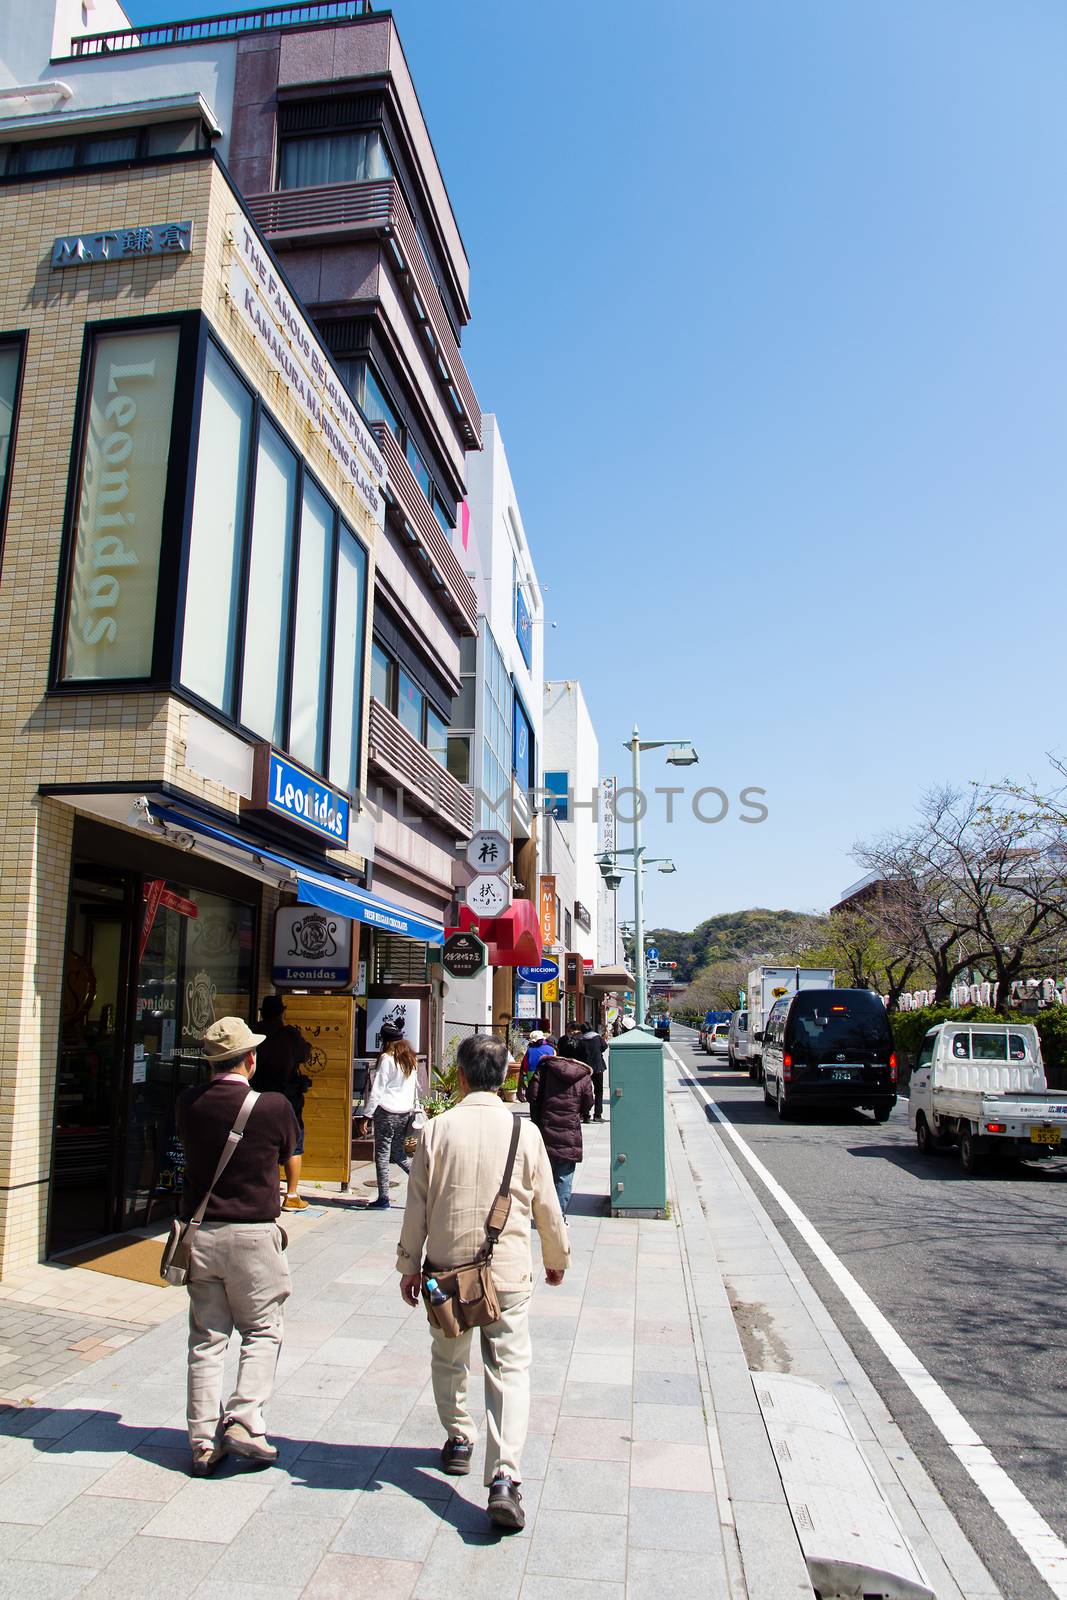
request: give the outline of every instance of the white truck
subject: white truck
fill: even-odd
[[[760,1081],[762,1074],[761,1040],[770,1010],[778,999],[806,989],[825,989],[835,987],[835,971],[831,969],[808,969],[797,967],[758,966],[749,972],[746,996],[748,1017],[748,1043],[747,1066],[750,1079]]]
[[[997,1151],[1025,1160],[1043,1160],[1067,1150],[1067,1093],[1047,1089],[1039,1036],[1034,1025],[1033,1024],[942,1022],[927,1033],[911,1076],[908,1114],[920,1152],[930,1157],[953,1144],[958,1146],[962,1169],[970,1175],[979,1170],[985,1157]]]

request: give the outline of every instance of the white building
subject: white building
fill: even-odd
[[[542,853],[542,871],[556,877],[562,916],[560,936],[565,955],[580,958],[587,972],[599,963],[598,922],[601,878],[596,860],[599,843],[599,746],[579,681],[567,679],[544,683],[544,788],[555,796],[554,811],[563,851],[557,854],[552,848],[556,841],[546,836],[546,849]],[[582,981],[569,962],[564,970],[567,983],[569,1014],[581,1008],[570,1003],[570,997],[582,992]]]
[[[449,740],[449,763],[454,774],[475,786],[477,828],[496,828],[512,841],[513,908],[517,917],[536,925],[537,881],[537,822],[529,797],[540,787],[543,701],[543,610],[541,594],[497,418],[483,413],[482,449],[467,456],[469,524],[457,553],[478,597],[479,638],[463,642],[461,695],[454,704]],[[461,1033],[530,1012],[536,997],[515,987],[513,965],[502,964],[471,980],[449,980],[445,1025]],[[505,962],[522,947],[499,945],[496,954]]]

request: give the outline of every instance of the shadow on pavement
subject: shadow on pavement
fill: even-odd
[[[426,1446],[337,1444],[270,1434],[280,1453],[272,1471],[285,1473],[295,1488],[405,1493],[433,1510],[442,1522],[455,1528],[465,1542],[480,1545],[510,1536],[488,1522],[483,1506],[457,1494],[454,1481],[439,1471],[439,1448]],[[189,1454],[185,1433],[178,1429],[131,1426],[123,1422],[119,1413],[81,1408],[61,1409],[42,1406],[0,1408],[0,1438],[31,1437],[37,1449],[57,1460],[68,1454],[119,1453],[150,1462],[187,1479]],[[211,1481],[237,1477],[262,1470],[235,1457],[224,1457]]]

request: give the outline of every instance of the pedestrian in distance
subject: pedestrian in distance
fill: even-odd
[[[601,1032],[590,1021],[585,1027],[580,1037],[580,1041],[585,1058],[591,1069],[593,1092],[593,1120],[599,1122],[603,1121],[603,1094],[607,1052],[607,1044]],[[590,1121],[587,1114],[584,1121]]]
[[[192,1226],[188,1273],[189,1315],[187,1420],[193,1476],[208,1477],[226,1452],[262,1466],[275,1462],[278,1453],[267,1437],[263,1410],[271,1396],[282,1339],[284,1305],[291,1289],[284,1234],[277,1223],[280,1203],[278,1168],[284,1166],[291,1186],[299,1129],[290,1102],[277,1092],[256,1093],[250,1085],[263,1035],[253,1033],[241,1018],[227,1017],[212,1024],[203,1035],[203,1051],[212,1072],[209,1083],[187,1088],[178,1099],[175,1117],[186,1161],[180,1215],[188,1222],[208,1195],[202,1223]],[[224,1362],[233,1330],[240,1335],[240,1357],[234,1389],[223,1406]]]
[[[411,1132],[419,1105],[417,1059],[411,1045],[398,1027],[386,1023],[379,1032],[382,1048],[363,1108],[363,1118],[372,1122],[378,1196],[367,1209],[386,1209],[390,1208],[389,1189],[389,1167],[392,1160],[406,1175],[412,1166],[405,1149],[405,1142]]]
[[[497,1094],[505,1079],[507,1052],[503,1039],[485,1034],[465,1037],[457,1053],[458,1105],[429,1121],[414,1156],[397,1262],[405,1304],[416,1306],[422,1292],[431,1325],[431,1369],[435,1403],[446,1436],[440,1459],[444,1472],[457,1476],[469,1474],[477,1430],[467,1403],[474,1326],[468,1314],[472,1302],[457,1296],[448,1303],[467,1326],[442,1323],[443,1284],[459,1266],[470,1281],[472,1264],[490,1280],[491,1296],[482,1296],[483,1314],[494,1319],[478,1323],[483,1364],[487,1428],[484,1472],[490,1522],[506,1530],[523,1528],[521,1456],[528,1428],[531,1350],[528,1312],[532,1287],[531,1220],[539,1232],[547,1283],[559,1286],[570,1263],[569,1245],[543,1140],[527,1119],[514,1116]]]
[[[555,1046],[542,1029],[536,1028],[529,1033],[527,1047],[520,1065],[518,1099],[524,1102],[527,1098],[527,1087],[530,1078],[543,1058],[554,1053]]]
[[[583,1157],[582,1124],[594,1104],[591,1068],[583,1057],[581,1043],[569,1036],[560,1041],[557,1053],[543,1058],[529,1085],[528,1094],[531,1121],[540,1131],[548,1154],[561,1211],[565,1218],[569,1209],[575,1172]]]
[[[281,1093],[290,1103],[299,1126],[299,1136],[282,1210],[297,1211],[307,1209],[307,1203],[299,1194],[299,1180],[304,1149],[303,1103],[313,1081],[302,1069],[311,1058],[311,1047],[298,1028],[284,1022],[285,1004],[283,996],[271,994],[265,997],[260,1006],[264,1038],[257,1052],[256,1087],[258,1091]]]

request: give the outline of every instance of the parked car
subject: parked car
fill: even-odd
[[[897,1062],[887,1011],[879,995],[865,989],[806,989],[775,1001],[764,1032],[755,1036],[762,1049],[764,1102],[775,1106],[782,1121],[798,1106],[820,1109],[864,1108],[872,1111],[877,1121],[888,1120],[896,1100]]]
[[[698,1048],[707,1051],[708,1039],[714,1026],[719,1023],[730,1023],[731,1012],[727,1010],[708,1010],[705,1015],[699,1030],[698,1041]]]
[[[707,1054],[715,1056],[728,1056],[730,1024],[726,1022],[717,1022],[708,1031],[705,1048]]]
[[[748,1010],[736,1010],[729,1023],[728,1054],[730,1067],[737,1070],[744,1066],[748,1067],[749,1077],[756,1079],[756,1064],[749,1059]]]
[[[911,1076],[909,1095],[909,1121],[914,1130],[919,1150],[926,1156],[957,1144],[963,1171],[972,1175],[990,1153],[1002,1152],[1023,1160],[1043,1160],[1067,1150],[1067,1094],[1047,1090],[1039,1037],[1035,1025],[1010,1023],[943,1023],[928,1031]]]
[[[772,1008],[776,1002],[804,990],[820,990],[833,988],[837,980],[833,969],[760,966],[749,971],[746,995],[749,1024],[749,1060],[757,1067],[756,1078],[760,1076],[761,1058],[760,1045]]]

